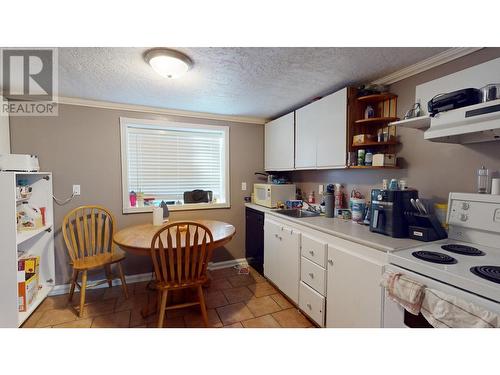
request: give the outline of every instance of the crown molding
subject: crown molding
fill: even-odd
[[[477,51],[483,49],[483,47],[461,47],[457,48],[451,48],[436,55],[429,58],[380,78],[372,82],[372,84],[389,85],[420,73],[441,65],[459,58]]]
[[[99,101],[80,98],[68,97],[63,97],[59,96],[56,103],[60,104],[89,107],[137,112],[164,115],[185,117],[201,119],[206,119],[240,123],[257,124],[262,125],[266,123],[268,119],[253,117],[236,116],[228,115],[224,115],[209,113],[179,110],[167,109],[163,108],[129,104],[103,101]]]

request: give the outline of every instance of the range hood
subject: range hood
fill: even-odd
[[[437,142],[465,144],[500,140],[500,99],[439,113],[432,117],[430,127],[424,134],[424,139]]]

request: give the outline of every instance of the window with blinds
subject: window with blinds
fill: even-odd
[[[228,181],[228,127],[165,122],[131,119],[121,119],[122,135],[122,156],[124,212],[147,211],[164,201],[168,204],[170,209],[189,209],[223,207],[228,207]],[[184,203],[184,193],[199,190],[211,192],[206,194],[212,201],[200,203]]]

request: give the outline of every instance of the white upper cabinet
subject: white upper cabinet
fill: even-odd
[[[337,92],[323,98],[297,110],[296,115],[295,140],[295,169],[301,169],[332,168],[340,168],[345,167],[346,163],[347,102],[347,87]]]
[[[271,171],[284,170],[294,170],[294,112],[293,112],[265,124],[265,170]]]

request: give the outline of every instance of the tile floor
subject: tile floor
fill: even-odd
[[[254,270],[250,268],[250,274],[238,274],[237,269],[228,268],[212,271],[210,274],[212,281],[209,287],[205,291],[210,327],[239,328],[308,328],[314,325],[303,315],[278,291]],[[156,293],[146,289],[147,282],[129,284],[129,300],[124,298],[120,287],[96,289],[87,291],[87,300],[82,319],[78,317],[73,308],[67,304],[67,295],[54,296],[46,299],[24,324],[23,328],[43,327],[50,328],[123,328],[129,327],[140,328],[156,327],[157,315],[143,319],[140,313],[142,307],[156,299]],[[168,311],[164,326],[170,328],[204,327],[199,307],[188,308]],[[78,305],[79,294],[75,293],[72,305]]]

